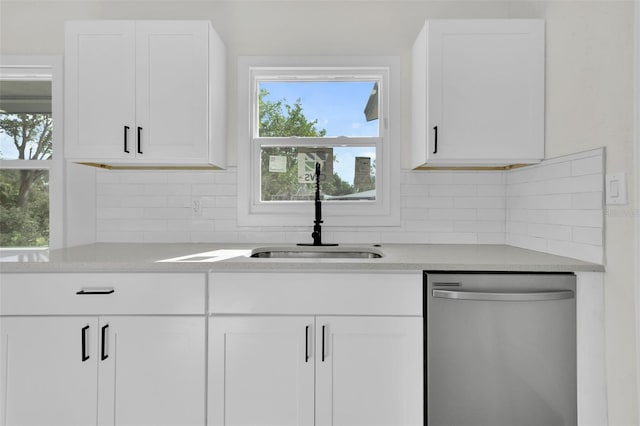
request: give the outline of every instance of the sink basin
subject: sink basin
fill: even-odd
[[[382,251],[374,248],[361,247],[319,246],[288,246],[286,247],[267,247],[254,249],[251,254],[251,258],[301,258],[320,259],[324,258],[333,259],[375,259],[384,257]]]

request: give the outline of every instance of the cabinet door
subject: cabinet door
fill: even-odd
[[[414,90],[417,94],[414,100],[414,143],[423,144],[427,140],[426,149],[421,159],[434,164],[504,164],[539,161],[544,157],[544,22],[540,20],[436,20],[427,22],[414,47]]]
[[[316,335],[316,407],[317,425],[350,426],[408,426],[422,426],[424,413],[423,398],[424,372],[423,367],[423,319],[414,317],[318,317]]]
[[[97,336],[98,319],[79,317],[0,317],[0,360],[0,425],[41,426],[84,426],[96,424],[97,366],[98,341]]]
[[[140,131],[138,159],[145,162],[157,160],[192,160],[202,162],[208,157],[208,121],[209,71],[208,46],[209,24],[204,22],[138,21],[136,25],[136,135]]]
[[[92,159],[116,159],[133,158],[135,154],[135,27],[132,21],[79,21],[67,23],[65,49],[65,156],[69,158]]]
[[[313,341],[314,317],[238,317],[213,317],[210,321],[209,332],[210,356],[209,383],[209,426],[246,425],[301,426],[314,424],[314,368]]]
[[[205,328],[206,317],[100,317],[100,339],[105,343],[101,347],[99,402],[98,415],[100,425],[133,426],[188,426],[205,424],[205,392],[206,370],[205,344],[206,338]]]

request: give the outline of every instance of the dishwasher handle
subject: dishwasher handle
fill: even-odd
[[[575,295],[573,290],[547,290],[524,292],[467,291],[463,290],[433,289],[432,294],[433,298],[439,298],[457,300],[494,301],[517,302],[525,302],[546,301],[568,299],[573,299]]]

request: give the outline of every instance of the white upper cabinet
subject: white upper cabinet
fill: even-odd
[[[225,89],[226,59],[225,46],[207,21],[73,21],[66,24],[66,36],[65,157],[74,161],[111,165],[144,166],[165,165],[226,167],[226,100]]]
[[[544,157],[544,20],[510,19],[506,20],[428,20],[413,45],[412,96],[412,167],[429,166],[502,166],[520,163],[540,162]]]

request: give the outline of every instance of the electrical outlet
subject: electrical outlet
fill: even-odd
[[[192,199],[192,203],[191,208],[192,212],[192,216],[198,216],[196,217],[202,216],[202,202],[200,198],[195,198],[197,199]]]

